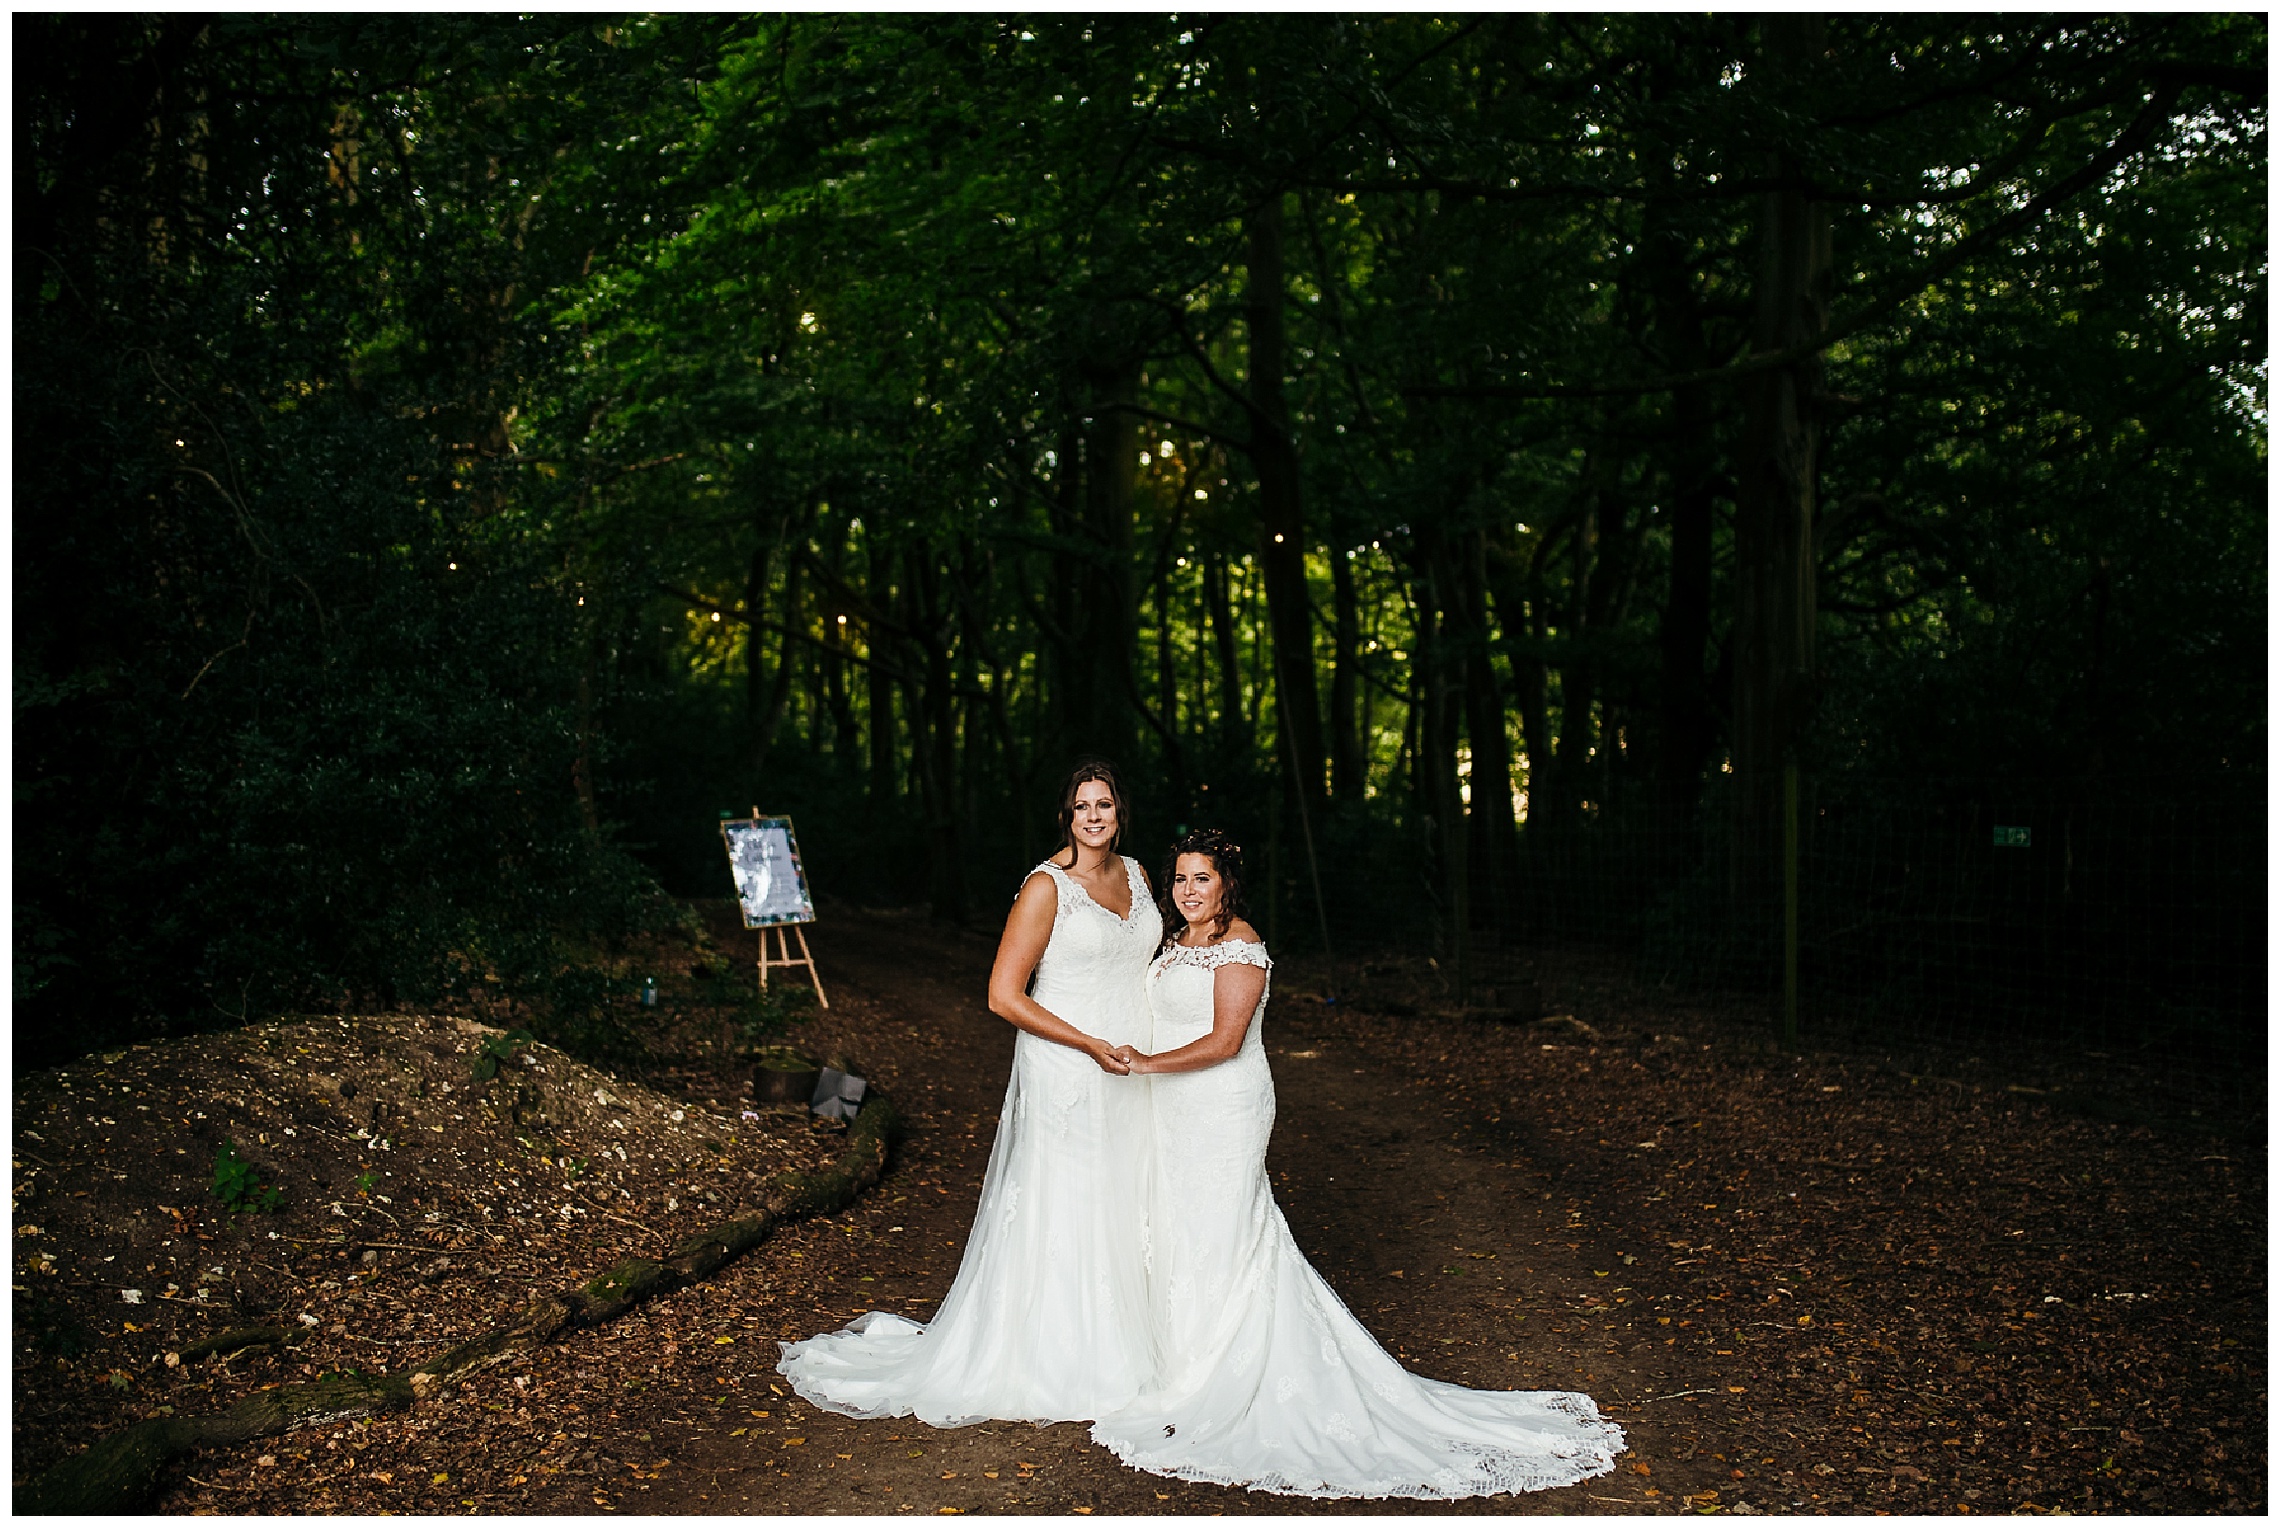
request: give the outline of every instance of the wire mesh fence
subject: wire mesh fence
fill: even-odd
[[[1796,971],[1799,1036],[1804,1044],[2042,1054],[2113,1062],[2169,1094],[2171,1104],[2235,1113],[2261,1109],[2265,1093],[2266,801],[2262,775],[2011,781],[1852,779],[1801,783],[1796,841]],[[1319,827],[1311,866],[1294,832],[1275,834],[1262,910],[1286,948],[1330,947],[1344,957],[1407,946],[1485,978],[1521,952],[1591,952],[1647,981],[1763,1004],[1769,1029],[1777,1024],[1786,965],[1780,879],[1740,875],[1731,788],[1686,811],[1646,802],[1525,829],[1503,853],[1477,833],[1468,843],[1463,937],[1443,846],[1428,822]]]

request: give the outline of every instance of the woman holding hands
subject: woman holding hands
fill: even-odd
[[[1191,833],[1174,846],[1160,911],[1136,862],[1114,852],[1128,812],[1112,771],[1099,763],[1079,767],[1062,798],[1063,848],[1026,880],[1002,938],[990,985],[991,1008],[1020,1029],[998,1134],[962,1266],[933,1323],[872,1311],[838,1332],[786,1346],[779,1368],[810,1403],[855,1417],[914,1416],[940,1427],[984,1420],[1093,1420],[1092,1436],[1132,1466],[1164,1475],[1303,1496],[1456,1498],[1567,1485],[1611,1470],[1624,1435],[1581,1393],[1477,1391],[1412,1375],[1389,1356],[1306,1261],[1273,1198],[1264,1163],[1276,1102],[1261,1031],[1273,963],[1243,916],[1241,851],[1218,832]]]
[[[1139,862],[1115,852],[1129,813],[1111,766],[1092,760],[1074,770],[1061,802],[1062,848],[1026,878],[1003,934],[990,980],[989,1006],[1017,1028],[1012,1071],[971,1234],[954,1284],[930,1324],[873,1310],[838,1332],[786,1346],[779,1367],[802,1396],[819,1407],[857,1417],[912,1416],[942,1428],[988,1419],[1042,1422],[1094,1419],[1131,1400],[1156,1366],[1145,1288],[1145,1182],[1149,1120],[1144,1086],[1129,1081],[1127,1055],[1149,1042],[1143,978],[1160,939],[1160,915]]]
[[[1137,1468],[1165,1475],[1304,1496],[1455,1498],[1566,1485],[1610,1470],[1624,1437],[1585,1394],[1477,1391],[1412,1375],[1390,1357],[1307,1262],[1273,1199],[1264,1161],[1276,1099],[1261,1034],[1272,963],[1242,914],[1240,850],[1226,835],[1205,831],[1180,840],[1166,874],[1164,947],[1148,973],[1157,1054],[1128,1049],[1114,1054],[1149,1080],[1154,1137],[1150,1298],[1162,1349],[1160,1370],[1132,1404],[1095,1422],[1092,1436]]]

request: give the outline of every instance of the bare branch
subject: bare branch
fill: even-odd
[[[248,645],[251,627],[255,618],[255,611],[249,606],[239,640],[222,649],[207,659],[182,693],[179,699],[186,700],[205,676],[221,658]]]

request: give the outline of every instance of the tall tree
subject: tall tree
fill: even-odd
[[[1826,208],[1804,188],[1798,154],[1786,146],[1770,151],[1764,175],[1773,187],[1762,194],[1751,356],[1766,363],[1745,383],[1746,413],[1737,466],[1733,729],[1737,890],[1754,891],[1770,876],[1780,840],[1783,769],[1793,762],[1815,686],[1817,595],[1814,531],[1820,425],[1817,393],[1820,342],[1827,323],[1831,268],[1830,223]],[[1827,48],[1826,24],[1819,16],[1795,12],[1765,19],[1766,63],[1773,90],[1806,92]]]
[[[1326,765],[1313,646],[1313,622],[1305,568],[1307,544],[1299,464],[1285,393],[1285,273],[1283,252],[1284,194],[1273,188],[1249,212],[1246,221],[1248,271],[1246,316],[1250,349],[1251,454],[1259,476],[1260,556],[1273,639],[1276,685],[1278,746],[1286,751],[1293,784],[1305,802],[1319,805],[1326,793]]]

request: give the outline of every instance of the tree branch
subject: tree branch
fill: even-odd
[[[807,573],[818,580],[869,629],[885,632],[904,641],[918,641],[916,633],[878,610],[865,594],[854,589],[818,558],[810,547],[803,545],[794,550],[794,558]]]
[[[1403,390],[1405,396],[1422,398],[1530,399],[1634,396],[1744,378],[1806,360],[1882,320],[1892,307],[1931,287],[1989,247],[2016,232],[2094,184],[2145,147],[2168,120],[2180,87],[2167,85],[2153,93],[2130,123],[2098,155],[2017,209],[1963,239],[1924,269],[1910,274],[1882,296],[1867,299],[1848,316],[1830,325],[1815,344],[1753,355],[1720,367],[1630,382],[1595,384],[1500,384],[1412,386]]]
[[[1211,426],[1174,414],[1133,403],[1116,402],[1107,405],[1107,412],[1125,412],[1186,431],[1248,454],[1251,448],[1248,441],[1229,436]]]
[[[1212,361],[1197,339],[1188,330],[1185,310],[1171,304],[1158,302],[1171,318],[1174,331],[1189,354],[1201,368],[1208,383],[1235,403],[1244,413],[1254,432],[1275,427],[1247,393],[1227,380]],[[1239,442],[1214,435],[1247,455],[1254,454],[1250,441]]]

